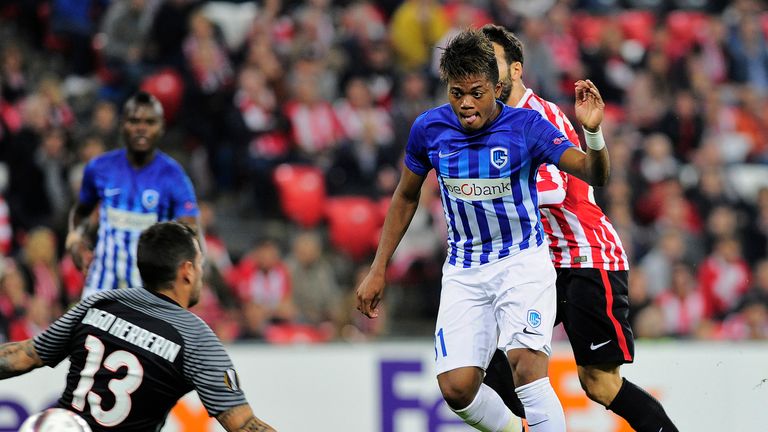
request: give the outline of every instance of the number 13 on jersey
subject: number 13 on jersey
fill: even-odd
[[[104,359],[105,347],[101,340],[92,335],[87,335],[85,342],[85,347],[88,352],[85,364],[80,374],[80,378],[77,387],[73,393],[72,407],[81,412],[85,409],[85,403],[87,399],[92,417],[100,424],[107,427],[113,427],[124,421],[130,413],[131,407],[131,393],[137,390],[143,380],[143,368],[137,357],[133,354],[122,350],[114,351]],[[94,384],[94,375],[103,367],[109,371],[116,373],[121,367],[127,367],[126,376],[120,379],[111,379],[107,385],[108,389],[114,394],[115,400],[114,406],[108,410],[102,409],[101,405],[102,397],[91,390]]]

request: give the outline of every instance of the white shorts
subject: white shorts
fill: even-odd
[[[458,268],[446,263],[443,267],[442,289],[435,334],[436,374],[462,367],[474,366],[485,369],[497,347],[505,351],[518,348],[527,348],[551,354],[551,341],[556,312],[556,273],[550,259],[548,248],[545,243],[542,247],[526,249],[512,256],[474,268]]]

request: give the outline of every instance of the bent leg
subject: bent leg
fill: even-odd
[[[585,366],[577,365],[578,375],[580,383],[582,388],[590,399],[606,407],[612,402],[622,386],[622,379],[619,373],[619,365],[615,364],[605,364],[603,365],[587,365]]]
[[[644,390],[626,379],[622,379],[620,388],[614,398],[606,407],[607,408],[626,420],[633,429],[638,432],[678,432],[677,428],[667,414],[659,401]]]
[[[518,417],[525,418],[524,408],[515,391],[515,383],[509,361],[505,353],[501,350],[497,349],[494,354],[484,376],[483,383],[492,388],[501,398],[506,406]]]
[[[522,427],[520,419],[513,415],[500,398],[491,388],[482,383],[483,374],[482,370],[476,367],[462,367],[439,374],[437,378],[439,386],[444,398],[452,410],[469,425],[481,431],[490,432],[522,432]]]
[[[529,430],[533,432],[564,432],[566,428],[565,418],[562,406],[550,383],[547,373],[548,361],[548,356],[542,352],[524,348],[508,350],[508,357],[513,369],[514,379],[518,386],[516,392],[524,407]]]

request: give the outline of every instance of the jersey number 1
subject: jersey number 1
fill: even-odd
[[[80,374],[80,379],[77,387],[73,393],[72,407],[81,412],[85,409],[86,397],[90,407],[90,414],[100,424],[106,427],[112,427],[119,424],[127,418],[131,409],[131,400],[130,396],[141,384],[143,377],[143,367],[135,355],[123,350],[114,351],[102,361],[105,350],[104,344],[96,337],[88,334],[85,341],[85,347],[88,352],[84,366]],[[102,397],[91,391],[94,381],[94,377],[96,373],[102,366],[112,372],[116,372],[122,367],[127,367],[127,374],[123,379],[111,379],[106,387],[115,395],[115,404],[110,410],[104,410],[101,406]]]

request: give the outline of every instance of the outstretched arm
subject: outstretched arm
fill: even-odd
[[[229,432],[276,432],[273,428],[254,416],[251,408],[247,403],[230,409],[221,413],[216,417],[220,424]]]
[[[382,293],[385,285],[385,272],[393,254],[410,224],[418,206],[421,188],[425,178],[404,167],[400,181],[395,191],[383,225],[382,232],[377,251],[369,272],[356,291],[358,308],[362,313],[370,318],[378,317],[378,305],[382,297]]]
[[[70,252],[74,263],[77,268],[82,271],[86,270],[90,264],[93,254],[92,252],[93,246],[89,240],[88,232],[92,229],[90,225],[90,219],[93,212],[96,207],[96,203],[92,204],[88,203],[78,202],[70,211],[68,228],[68,232],[65,243],[66,250]]]
[[[576,116],[584,129],[587,148],[586,154],[575,149],[570,149],[562,154],[558,167],[562,170],[579,178],[594,186],[602,186],[608,183],[610,172],[610,166],[608,152],[604,142],[600,127],[604,114],[605,105],[598,90],[590,80],[579,80],[575,85],[576,101],[575,106]]]
[[[33,369],[41,367],[44,365],[36,351],[32,339],[28,339],[21,342],[13,342],[0,345],[0,379],[5,379],[26,373]]]

